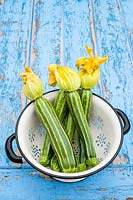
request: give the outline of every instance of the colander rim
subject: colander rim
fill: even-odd
[[[16,137],[16,142],[19,150],[22,156],[27,162],[28,163],[35,169],[40,172],[51,177],[62,179],[76,179],[85,178],[92,175],[97,173],[104,169],[115,159],[119,152],[121,148],[123,142],[123,138],[122,123],[117,113],[111,104],[102,97],[94,93],[93,94],[93,95],[99,98],[109,105],[112,110],[113,110],[117,117],[120,124],[120,132],[121,130],[120,137],[121,135],[120,143],[117,149],[114,154],[114,156],[112,156],[108,162],[101,167],[100,167],[96,170],[92,172],[89,172],[85,174],[80,175],[76,175],[78,173],[74,173],[75,175],[72,175],[69,172],[68,175],[63,175],[64,173],[61,175],[54,174],[54,170],[53,173],[47,172],[43,170],[38,167],[28,159],[26,155],[24,153],[22,149],[20,143],[19,145],[18,134],[18,127],[20,119],[24,112],[27,108],[31,104],[35,101],[34,100],[30,101],[23,109],[20,114],[17,120],[17,121],[15,129]],[[44,93],[43,95],[45,95],[54,92],[56,92],[60,89],[55,89],[57,90],[52,90]]]

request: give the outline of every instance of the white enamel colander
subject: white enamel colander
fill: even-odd
[[[45,129],[41,124],[36,114],[34,107],[34,101],[32,101],[24,108],[19,117],[17,121],[15,133],[10,136],[6,141],[5,148],[7,155],[11,161],[19,163],[23,163],[23,158],[33,167],[42,173],[48,175],[53,178],[60,181],[67,182],[74,182],[82,180],[87,177],[100,171],[110,164],[117,155],[121,147],[123,139],[124,134],[128,132],[130,128],[130,123],[125,113],[119,109],[113,108],[109,103],[99,96],[93,93],[90,120],[89,124],[91,133],[93,138],[94,144],[99,162],[98,165],[83,172],[69,173],[56,172],[50,169],[50,167],[46,167],[42,166],[39,162],[40,152],[43,144],[43,140],[45,133]],[[44,94],[44,97],[53,102],[55,98],[57,90],[56,92],[55,90]],[[13,150],[12,143],[14,139],[16,139],[17,145],[22,157],[17,156]],[[75,151],[76,153],[78,150],[76,143],[76,138],[73,142]]]

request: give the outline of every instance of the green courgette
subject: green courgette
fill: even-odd
[[[54,103],[54,107],[57,115],[61,122],[61,124],[68,110],[68,108],[65,96],[65,92],[63,90],[59,90],[56,94],[55,100]],[[44,141],[43,146],[41,150],[40,157],[40,162],[43,166],[47,166],[51,161],[50,161],[52,156],[56,157],[54,155],[49,137],[49,136],[46,131],[46,134],[44,138]]]
[[[95,148],[94,147],[92,138],[88,124],[83,108],[80,97],[77,91],[73,91],[71,92],[67,92],[67,101],[69,109],[72,115],[78,130],[78,134],[79,133],[85,147],[86,155],[86,164],[90,166],[96,166],[98,163],[96,156]]]
[[[52,147],[58,159],[58,161],[60,168],[62,172],[75,172],[76,170],[76,162],[72,146],[69,139],[64,130],[59,120],[53,107],[47,99],[43,98],[39,98],[35,100],[35,108],[38,115],[40,119],[47,131],[48,132]]]
[[[68,109],[68,114],[67,112],[65,119],[64,117],[63,126],[64,128],[67,135],[68,135],[70,141],[71,143],[74,135],[75,129],[75,125],[71,114]],[[57,155],[53,155],[50,162],[51,169],[55,171],[60,171],[60,170],[57,157],[55,156]]]
[[[62,172],[66,172],[70,173],[76,171],[76,165],[77,165],[75,157],[72,146],[68,137],[64,130],[62,125],[52,105],[46,98],[42,97],[43,93],[43,84],[39,77],[34,74],[30,67],[25,67],[25,72],[20,74],[23,80],[24,85],[23,88],[24,93],[27,98],[31,100],[34,100],[35,110],[40,120],[44,126],[47,132],[53,149],[58,159],[59,165]]]
[[[82,105],[87,121],[89,122],[90,114],[92,99],[92,93],[90,89],[85,89],[83,87],[80,93]],[[78,151],[79,149],[78,154],[78,171],[85,171],[87,169],[86,162],[86,154],[83,142],[80,136],[80,134],[78,134]]]

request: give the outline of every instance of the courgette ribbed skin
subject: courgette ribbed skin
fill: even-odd
[[[92,98],[92,94],[91,90],[82,88],[81,93],[80,92],[82,106],[87,120],[89,123],[90,114],[91,106]],[[85,171],[87,169],[86,162],[86,156],[85,147],[81,138],[79,134],[78,135],[78,151],[79,149],[78,154],[78,171]]]
[[[92,99],[92,94],[91,90],[87,89],[85,89],[83,88],[81,92],[81,100],[84,112],[87,120],[89,120],[90,116],[91,105]]]
[[[42,97],[41,97],[35,100],[35,108],[38,115],[48,134],[51,142],[52,147],[58,159],[58,161],[60,168],[62,172],[75,172],[76,170],[76,162],[72,146],[69,139],[62,126],[61,123],[58,118],[53,107],[50,102]]]
[[[63,126],[64,128],[66,133],[70,140],[71,142],[72,140],[74,135],[75,129],[75,125],[71,114],[68,109],[68,114],[67,112],[65,119],[64,117]],[[60,171],[60,169],[58,164],[58,160],[56,156],[57,155],[53,155],[53,157],[51,159],[50,163],[51,169],[53,169],[55,171]]]
[[[88,122],[86,118],[86,116],[83,109],[80,97],[77,91],[72,91],[74,92],[67,92],[67,100],[68,106],[74,120],[78,130],[78,133],[80,133],[80,135],[85,146],[87,161],[86,159],[86,164],[92,166],[98,165],[96,164],[98,163],[97,161],[95,149],[94,147],[92,138],[88,124]]]
[[[67,104],[66,95],[65,91],[61,90],[59,90],[56,95],[55,101],[54,102],[54,106],[56,113],[59,118],[61,122],[62,123],[65,117],[67,112],[68,112],[68,108]]]
[[[84,171],[88,168],[86,164],[86,156],[85,147],[82,140],[81,141],[81,137],[78,132],[77,136],[78,142],[78,153],[77,157],[78,163],[78,171],[81,172],[79,171]]]
[[[72,117],[71,113],[68,111],[68,115],[67,115],[64,127],[67,134],[70,140],[71,142],[72,140],[74,135],[75,129],[75,124]]]
[[[51,159],[50,161],[50,165],[51,169],[58,172],[61,171],[59,166],[58,161],[56,154],[54,154]]]
[[[44,139],[43,146],[41,150],[40,157],[40,162],[43,166],[47,166],[50,162],[51,158],[53,154],[53,152],[50,141],[49,136],[46,132]]]
[[[54,103],[54,107],[56,111],[56,113],[60,120],[62,122],[65,116],[67,111],[68,111],[68,108],[65,95],[65,92],[61,90],[59,90],[56,95],[56,97]],[[43,166],[47,166],[50,162],[52,155],[54,154],[52,149],[49,137],[47,133],[46,134],[44,138],[44,141],[43,146],[41,150],[40,157],[40,162]]]

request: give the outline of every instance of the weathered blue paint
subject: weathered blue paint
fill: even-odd
[[[112,105],[121,109],[125,111],[129,117],[132,125],[132,112],[133,102],[131,96],[133,93],[133,88],[131,83],[133,75],[133,65],[131,57],[131,52],[129,51],[128,34],[124,24],[122,20],[122,13],[119,6],[118,1],[112,0],[114,1],[95,1],[92,3],[93,9],[93,14],[95,22],[95,34],[96,36],[97,50],[100,55],[107,54],[109,57],[109,61],[102,67],[101,65],[101,78],[102,96],[112,103]],[[119,163],[133,163],[133,159],[132,155],[133,151],[133,147],[131,141],[132,140],[131,131],[125,138],[123,147],[121,151]]]
[[[115,200],[128,200],[129,197],[133,197],[133,167],[124,167],[120,168],[118,167],[116,168],[108,168],[104,170],[95,176],[91,176],[81,182],[73,183],[65,183],[57,182],[53,180],[48,180],[47,176],[45,179],[41,177],[42,175],[35,171],[30,169],[23,170],[19,169],[15,169],[10,170],[2,169],[0,175],[0,182],[1,186],[0,189],[1,199],[4,200],[11,199],[11,200],[15,199],[20,200],[24,199],[33,200],[39,199],[40,200],[44,199],[51,200],[75,200],[73,199],[82,200],[94,200],[98,199]]]
[[[97,199],[104,200],[129,200],[133,199],[133,142],[132,136],[133,128],[133,81],[132,83],[133,71],[133,0],[104,0],[66,0],[62,1],[58,0],[33,0],[25,1],[27,0],[15,1],[4,0],[0,2],[0,139],[0,199],[5,200],[19,199],[23,200],[26,199],[32,200],[37,199],[70,200],[74,199],[89,200],[93,200]],[[34,71],[40,75],[45,85],[45,91],[51,90],[47,83],[48,77],[47,67],[49,63],[56,63],[70,66],[74,68],[76,58],[87,55],[84,48],[86,44],[94,48],[94,54],[101,56],[107,54],[110,60],[105,65],[101,66],[101,80],[94,91],[109,101],[113,106],[121,109],[126,112],[131,122],[131,130],[124,138],[124,143],[121,151],[119,155],[109,167],[97,174],[92,176],[81,182],[70,184],[66,184],[53,181],[47,177],[41,179],[39,174],[27,164],[20,165],[10,162],[5,154],[4,147],[6,138],[14,131],[17,118],[23,107],[25,106],[26,102],[22,92],[22,84],[18,75],[22,71],[25,64],[29,65]],[[15,145],[14,145],[16,153],[18,153]]]
[[[4,151],[4,144],[7,136],[14,132],[15,124],[18,116],[21,110],[25,103],[22,95],[21,97],[22,84],[20,81],[19,74],[23,69],[24,64],[26,63],[28,48],[29,48],[28,43],[29,34],[30,13],[31,6],[30,1],[9,1],[5,0],[1,6],[0,4],[0,11],[1,15],[0,20],[0,30],[1,34],[0,39],[1,42],[0,47],[0,122],[1,120],[0,127],[0,134],[1,138],[0,147],[0,167],[12,165],[7,158]]]

